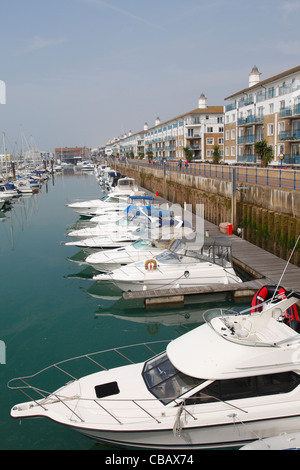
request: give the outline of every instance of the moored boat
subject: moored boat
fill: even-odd
[[[291,433],[298,431],[300,388],[300,335],[284,322],[287,311],[292,307],[300,305],[300,292],[286,292],[284,298],[275,294],[273,298],[262,306],[260,313],[239,312],[215,309],[204,314],[205,320],[204,324],[170,342],[165,350],[142,362],[111,368],[111,364],[106,368],[96,355],[86,355],[74,360],[90,359],[97,366],[105,369],[80,378],[74,378],[56,391],[51,393],[46,392],[38,385],[31,385],[31,381],[40,378],[39,374],[12,380],[8,383],[9,389],[18,389],[28,396],[38,394],[28,402],[15,405],[11,411],[11,416],[17,419],[33,417],[44,417],[69,427],[97,441],[129,448],[176,450],[240,447],[254,440],[272,437],[284,432]],[[71,359],[42,370],[43,375],[48,371],[60,370],[70,379],[68,369]],[[112,348],[123,360],[130,355],[124,349]],[[147,347],[156,350],[152,342]]]

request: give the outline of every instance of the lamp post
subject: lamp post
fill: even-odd
[[[281,169],[282,167],[284,158],[284,154],[281,153],[279,156],[279,157],[281,161]]]

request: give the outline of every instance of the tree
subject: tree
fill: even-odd
[[[187,161],[190,162],[192,161],[193,157],[193,153],[189,146],[183,148],[185,155]]]
[[[263,140],[255,142],[254,146],[255,152],[261,159],[261,166],[263,167],[267,167],[269,163],[273,160],[274,156],[273,154],[273,150],[272,146],[269,146],[266,140],[263,139]]]
[[[220,149],[218,145],[216,145],[214,146],[213,157],[212,155],[213,159],[213,163],[215,164],[219,164],[220,161],[222,157],[221,154]]]

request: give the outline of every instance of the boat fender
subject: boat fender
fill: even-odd
[[[187,278],[188,278],[190,274],[189,271],[185,271],[184,273],[184,277]]]
[[[153,259],[150,259],[145,262],[145,268],[146,270],[151,269],[149,270],[153,269],[153,270],[157,269],[157,261]]]

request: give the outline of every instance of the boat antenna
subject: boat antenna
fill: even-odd
[[[272,302],[276,294],[284,276],[287,268],[294,253],[299,241],[300,237],[300,235],[298,235],[298,237],[293,249],[289,258],[287,262],[284,270],[277,285],[272,298],[271,301]]]

